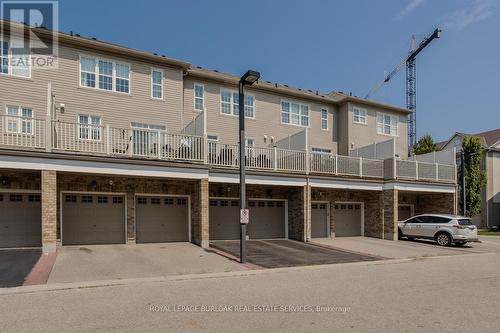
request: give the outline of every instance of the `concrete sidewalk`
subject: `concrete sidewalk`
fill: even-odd
[[[429,257],[449,255],[454,255],[472,253],[489,253],[500,252],[500,242],[496,243],[497,239],[491,239],[484,243],[470,243],[461,248],[455,247],[441,247],[430,241],[423,241],[417,240],[413,241],[401,240],[396,241],[379,239],[366,237],[338,237],[340,238],[318,239],[313,239],[312,243],[320,244],[343,250],[367,254],[396,259]],[[487,238],[483,236],[479,239]]]
[[[194,274],[246,270],[247,268],[235,262],[213,253],[208,252],[191,243],[169,243],[167,244],[108,245],[80,246],[67,246],[58,248],[57,258],[48,281],[49,284],[56,283],[118,279],[144,278],[185,274]]]

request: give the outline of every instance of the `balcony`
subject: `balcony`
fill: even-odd
[[[210,165],[215,168],[235,169],[239,167],[239,145],[207,141],[206,137],[193,135],[167,133],[161,130],[138,129],[132,128],[127,129],[112,127],[108,125],[83,125],[75,123],[9,116],[0,116],[0,148],[98,156],[186,162]],[[414,160],[403,160],[395,158],[379,159],[318,153],[279,148],[246,147],[245,164],[247,169],[296,174],[308,174],[380,179],[396,179],[456,183],[456,165],[422,162]]]

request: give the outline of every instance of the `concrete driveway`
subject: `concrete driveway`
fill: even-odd
[[[0,288],[9,287],[21,286],[41,256],[41,249],[2,249],[0,252]]]
[[[333,249],[290,240],[251,240],[247,241],[247,261],[252,264],[266,268],[271,268],[301,266],[312,265],[331,264],[364,261],[369,261],[381,259],[367,254],[363,254],[353,253],[347,250]],[[215,241],[210,243],[211,247],[221,250],[235,257],[239,257],[239,241]]]
[[[171,275],[222,272],[240,270],[246,270],[244,266],[213,253],[210,253],[191,243],[169,243],[167,244],[108,245],[78,246],[69,246],[59,247],[57,257],[53,268],[48,280],[49,284],[54,283],[88,281],[135,278],[156,277]]]
[[[500,237],[496,236],[480,236],[480,240],[484,243],[470,243],[462,247],[439,247],[435,242],[423,240],[416,240],[412,241],[404,240],[392,241],[366,237],[344,237],[324,239],[313,239],[312,243],[322,244],[337,249],[356,252],[397,259],[427,257],[473,253],[493,253],[500,252]]]

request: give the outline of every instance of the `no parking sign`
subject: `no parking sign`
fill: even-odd
[[[249,222],[249,209],[240,209],[240,224],[248,224]]]

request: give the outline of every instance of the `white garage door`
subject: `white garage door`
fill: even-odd
[[[323,238],[328,237],[329,232],[328,209],[328,203],[315,203],[313,202],[311,206],[311,238]]]
[[[335,217],[335,237],[357,236],[361,236],[362,214],[361,203],[338,203],[334,205],[335,211],[334,210]]]
[[[125,243],[125,199],[123,195],[98,194],[88,193],[83,194],[69,193],[63,193],[62,200],[62,239],[63,245],[107,244],[116,244]]]
[[[239,200],[235,199],[219,199],[211,198],[209,204],[209,236],[211,240],[234,240],[239,239],[240,235],[239,212]]]
[[[250,239],[261,239],[282,238],[286,238],[286,220],[285,201],[268,200],[249,200],[248,205],[250,212],[250,220],[248,228],[248,234]]]
[[[184,241],[189,241],[189,212],[188,197],[182,197],[146,196],[137,196],[135,209],[136,213],[136,242],[141,243],[179,242]]]
[[[36,247],[41,246],[41,215],[40,194],[32,193],[0,193],[0,247],[4,248],[11,247]]]

